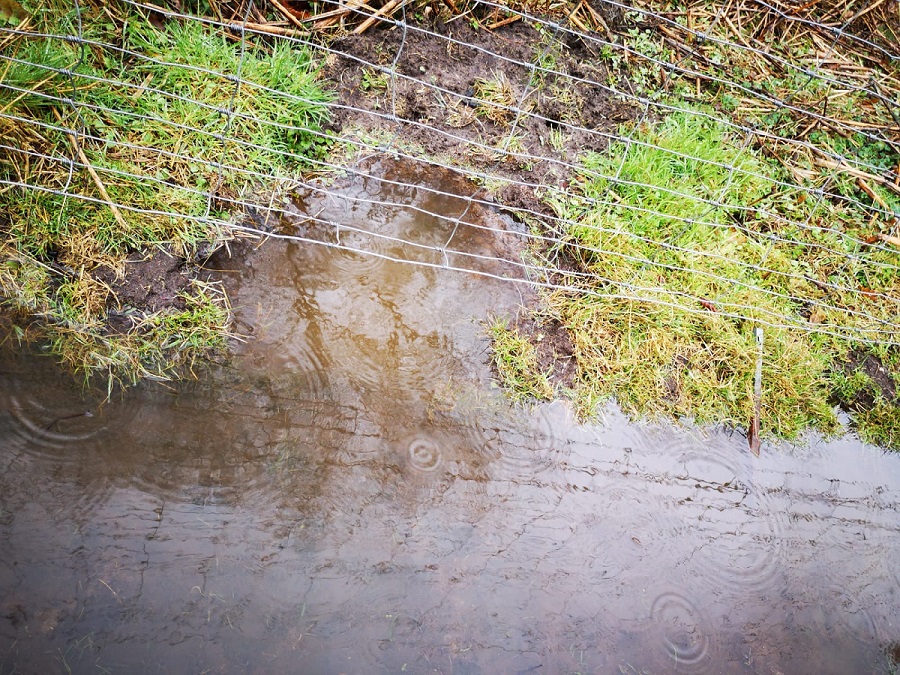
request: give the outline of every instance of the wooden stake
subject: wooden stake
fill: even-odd
[[[763,332],[761,328],[755,327],[754,332],[757,344],[758,353],[755,371],[754,384],[754,412],[748,433],[748,441],[751,452],[758,458],[760,454],[761,441],[759,436],[760,430],[762,383],[763,345]]]

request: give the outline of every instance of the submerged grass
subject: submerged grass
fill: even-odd
[[[567,192],[550,192],[547,199],[562,222],[561,245],[538,252],[544,264],[559,270],[556,282],[570,288],[545,294],[539,314],[564,326],[570,335],[577,367],[576,395],[581,413],[590,414],[597,402],[613,396],[630,415],[667,416],[746,427],[754,415],[755,325],[764,327],[762,433],[791,439],[810,427],[831,433],[838,426],[833,404],[841,401],[853,414],[862,438],[897,448],[900,401],[861,370],[846,366],[866,354],[883,368],[888,382],[900,382],[900,355],[895,347],[865,345],[892,342],[900,301],[900,253],[883,246],[863,246],[872,226],[865,213],[839,200],[814,200],[799,186],[794,187],[782,166],[761,157],[745,138],[737,138],[702,109],[686,107],[657,123],[621,130],[633,140],[615,143],[603,154],[589,153],[582,157],[583,170]],[[495,325],[492,331],[496,344],[523,339]],[[862,334],[871,342],[860,343],[851,338]],[[860,392],[867,392],[868,404],[861,402]]]
[[[317,66],[308,51],[287,44],[227,34],[197,21],[164,20],[153,23],[136,9],[103,2],[82,3],[80,14],[69,3],[24,4],[31,17],[19,28],[31,34],[5,36],[0,64],[0,181],[0,293],[6,306],[22,316],[20,334],[48,340],[55,353],[78,370],[132,382],[147,375],[163,376],[224,344],[228,328],[227,298],[207,284],[190,283],[198,262],[230,236],[228,220],[240,201],[253,201],[278,187],[278,180],[304,168],[304,158],[326,152],[313,134],[326,118],[329,97],[317,80]],[[115,292],[129,281],[126,260],[152,256],[163,249],[188,262],[180,296],[168,307],[121,306]],[[80,33],[86,41],[81,44],[62,36]],[[127,317],[112,325],[112,315]]]
[[[182,372],[193,372],[193,367],[198,359],[225,348],[228,335],[229,308],[223,294],[217,286],[195,281],[190,288],[179,296],[181,307],[151,313],[139,318],[131,330],[121,333],[104,330],[102,325],[87,326],[81,322],[71,326],[64,323],[55,324],[52,331],[43,330],[41,334],[47,339],[53,352],[61,356],[65,363],[76,370],[112,374],[109,385],[126,373],[132,382],[142,378],[157,379],[176,369]]]

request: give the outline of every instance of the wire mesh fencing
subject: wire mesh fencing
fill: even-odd
[[[735,328],[755,351],[748,325],[818,337],[819,343],[895,348],[900,339],[900,10],[895,0],[794,2],[641,0],[633,5],[603,0],[517,2],[400,0],[187,2],[46,3],[41,6],[2,0],[7,25],[0,29],[0,172],[3,293],[13,304],[61,323],[106,321],[128,256],[149,242],[200,260],[219,242],[240,234],[278,237],[421,265],[492,276],[541,288],[550,314],[563,325],[597,322],[596,303],[618,302],[640,314],[653,314],[672,331],[700,331],[694,320]],[[345,200],[413,208],[373,194],[349,198],[334,187],[334,175],[353,176],[440,193],[442,189],[374,172],[373,157],[446,168],[465,179],[461,212],[429,214],[445,221],[447,237],[438,243],[296,211],[297,189]],[[456,246],[460,228],[487,228],[512,245],[481,253]],[[472,209],[500,210],[513,219],[486,225]],[[298,217],[319,227],[291,227]]]

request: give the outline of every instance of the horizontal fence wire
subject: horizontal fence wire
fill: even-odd
[[[801,5],[755,2],[752,10],[771,19],[760,34],[734,26],[733,5],[722,5],[703,27],[695,27],[676,6],[660,2],[635,7],[609,1],[548,6],[546,15],[488,1],[455,11],[453,3],[282,3],[242,2],[226,13],[214,3],[204,12],[124,0],[111,12],[98,5],[75,3],[66,22],[38,24],[36,6],[29,20],[0,28],[0,159],[0,191],[25,198],[40,194],[113,212],[121,223],[159,218],[221,233],[260,236],[343,250],[406,264],[463,272],[544,289],[739,320],[867,343],[900,345],[900,54],[891,41],[853,33],[867,9],[825,24],[803,15]],[[420,212],[447,224],[448,239],[439,246],[298,210],[287,197],[298,189],[344,203]],[[143,35],[129,41],[129,16],[159,31],[194,25],[228,45],[235,57],[225,66],[177,60]],[[253,67],[258,52],[270,54],[280,45],[306,55],[328,97],[317,98],[265,81]],[[430,211],[407,201],[348,195],[329,178],[335,174],[466,201],[462,216]],[[459,50],[492,65],[472,86],[463,89],[426,63],[416,73],[405,60],[410,49],[426,43],[449,54]],[[389,178],[372,170],[372,160],[382,157],[425,163],[464,176],[472,187],[468,195]],[[628,164],[647,153],[656,161],[715,178],[707,191],[651,182]],[[684,120],[687,129],[714,129],[731,150],[701,155],[668,142],[660,130],[670,118]],[[743,238],[759,249],[755,259],[701,247],[683,235],[697,227]],[[513,242],[517,255],[463,250],[454,239],[461,226]],[[105,189],[133,181],[179,194],[167,205],[120,199]],[[622,122],[584,123],[579,107],[583,91],[602,98],[607,108],[624,111]],[[810,52],[793,59],[770,44],[795,29],[810,32]],[[828,261],[829,274],[769,261],[782,251],[801,249],[812,259]],[[533,39],[531,58],[497,48],[513,25],[529,27],[515,39]],[[323,109],[322,116],[266,116],[244,101],[279,101],[286,111]],[[468,217],[470,207],[504,210],[522,226]],[[427,100],[447,117],[440,121],[408,111],[410,100]],[[534,104],[549,88],[564,98],[560,115]],[[777,85],[748,76],[749,64],[781,70]],[[665,282],[689,274],[698,287],[722,291],[711,297]],[[97,38],[95,23],[121,21],[116,42]],[[568,45],[593,59],[591,67],[579,67],[559,54]],[[154,130],[140,135],[107,133],[112,120]],[[214,98],[172,83],[180,78],[226,92]],[[316,225],[317,236],[259,224],[293,222]],[[631,264],[627,275],[605,274],[603,264],[573,264],[585,260]],[[358,97],[342,95],[340,72],[357,74]],[[535,195],[530,203],[503,199],[508,188]],[[190,165],[190,180],[171,176],[160,168]],[[305,138],[300,149],[283,142],[259,143],[256,138]],[[632,225],[643,221],[663,222],[667,236]],[[185,109],[210,113],[204,124],[194,124]],[[559,143],[527,140],[535,127]],[[439,139],[438,153],[420,147],[424,136]],[[205,152],[193,152],[187,137],[200,139]],[[50,266],[64,275],[77,272],[61,263]],[[856,50],[866,55],[855,62],[845,55]],[[857,120],[860,107],[877,112]],[[157,101],[152,114],[140,100]],[[474,40],[479,30],[497,39]],[[489,100],[490,85],[504,91]],[[580,138],[575,148],[558,139]],[[661,208],[674,201],[691,208]],[[765,305],[740,300],[760,296]],[[294,171],[271,165],[284,160]]]

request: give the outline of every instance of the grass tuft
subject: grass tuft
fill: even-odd
[[[884,248],[859,246],[869,222],[842,202],[803,199],[801,186],[793,187],[781,166],[761,158],[746,138],[735,138],[723,124],[697,113],[704,111],[687,107],[658,122],[630,130],[633,141],[613,143],[605,154],[587,153],[573,191],[550,193],[548,200],[562,222],[561,245],[538,252],[544,264],[559,269],[557,283],[570,288],[546,294],[538,313],[563,325],[569,333],[577,366],[576,389],[579,410],[588,411],[599,401],[614,397],[631,416],[665,416],[746,428],[754,414],[755,325],[764,327],[761,428],[766,435],[793,439],[809,427],[832,433],[838,426],[833,405],[841,385],[851,400],[859,383],[840,369],[857,344],[852,336],[864,334],[875,343],[891,344],[900,296],[899,255]],[[863,437],[896,447],[900,402],[873,395],[875,406],[848,406]],[[521,337],[495,323],[495,359],[510,349],[502,343],[512,341],[518,354],[528,354]],[[900,382],[896,348],[883,348],[879,361],[895,381]],[[547,377],[522,358],[517,367],[534,369],[534,376]],[[516,370],[511,382],[527,380],[527,375]]]
[[[91,324],[80,322],[70,325],[54,324],[52,328],[40,327],[38,335],[49,342],[53,351],[71,368],[87,377],[97,373],[106,374],[110,393],[115,383],[134,384],[144,378],[158,380],[170,379],[172,372],[192,373],[197,361],[226,348],[230,315],[227,299],[217,285],[195,281],[190,289],[180,295],[183,308],[171,308],[149,314],[129,317],[127,330],[118,333],[98,321]]]
[[[55,353],[77,370],[126,381],[173,372],[223,345],[228,331],[227,300],[207,285],[185,282],[181,297],[169,308],[125,307],[130,326],[124,333],[110,325],[118,310],[116,290],[128,281],[127,258],[151,256],[166,249],[191,264],[228,240],[231,214],[278,188],[279,180],[303,170],[307,158],[327,152],[314,133],[326,119],[329,96],[318,83],[318,67],[307,50],[292,45],[223,33],[198,21],[166,19],[153,25],[139,10],[90,1],[81,6],[81,34],[93,43],[82,46],[63,38],[22,36],[9,40],[0,67],[0,131],[9,149],[0,150],[0,296],[15,313],[41,319],[41,329],[26,331],[49,341]],[[57,0],[29,7],[32,33],[52,35],[78,34],[77,16],[70,6]]]
[[[477,114],[501,127],[507,127],[514,115],[514,107],[516,103],[515,96],[512,85],[503,71],[496,71],[491,78],[479,78],[475,80],[473,88],[475,97],[478,101]]]
[[[550,382],[548,373],[541,372],[538,362],[537,351],[531,342],[503,319],[497,319],[488,325],[487,329],[493,343],[493,362],[501,383],[509,393],[512,399],[519,402],[529,400],[551,400],[556,393]]]

